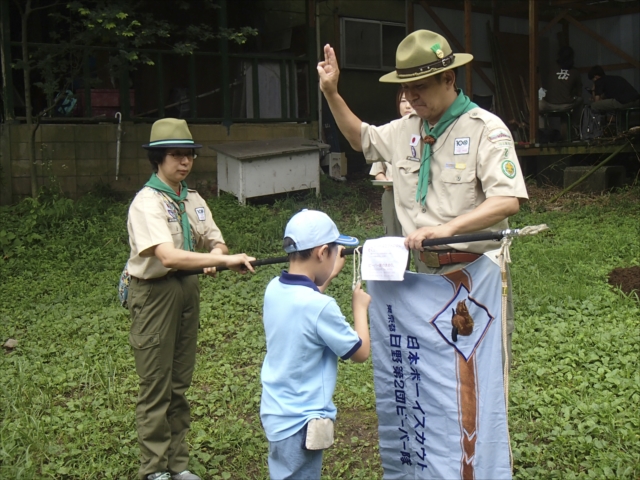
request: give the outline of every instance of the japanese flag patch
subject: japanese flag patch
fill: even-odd
[[[420,135],[414,134],[412,134],[410,141],[410,146],[414,147],[417,146],[420,140]]]
[[[205,221],[205,208],[203,207],[199,207],[195,208],[195,211],[199,220],[201,221]]]

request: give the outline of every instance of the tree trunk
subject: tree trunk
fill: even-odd
[[[31,94],[30,90],[31,86],[30,79],[30,68],[28,50],[28,32],[27,28],[29,16],[31,12],[31,0],[27,0],[26,6],[21,19],[21,25],[22,31],[21,40],[23,64],[23,73],[25,97],[26,121],[29,133],[28,140],[28,147],[29,165],[31,184],[31,196],[36,199],[38,193],[35,151],[35,137],[33,129],[32,104]]]
[[[6,67],[7,59],[7,55],[10,53],[5,51],[5,35],[9,35],[9,31],[4,31],[4,23],[0,20],[0,59],[2,75],[2,85],[7,97],[14,93],[8,91],[8,85],[7,76],[12,74],[11,72],[7,72]],[[9,98],[5,98],[5,117],[4,122],[9,123],[13,121],[12,112],[6,106]],[[0,10],[2,10],[1,6]]]

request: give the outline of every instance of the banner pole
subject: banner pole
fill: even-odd
[[[487,232],[473,233],[433,239],[427,239],[422,242],[423,247],[447,245],[459,243],[468,243],[472,242],[493,240],[498,241],[505,237],[519,236],[521,230],[515,229],[506,229],[504,230]],[[288,262],[288,256],[284,256],[252,261],[251,263],[253,267],[284,263]],[[180,277],[202,274],[204,273],[203,269],[198,269],[194,270],[180,270],[175,273]],[[342,256],[352,255],[356,249],[362,249],[360,245],[359,247],[347,248],[343,250]],[[221,271],[230,270],[227,266],[216,267],[216,271]]]

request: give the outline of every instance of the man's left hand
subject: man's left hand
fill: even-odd
[[[413,232],[405,238],[405,246],[409,249],[423,251],[422,241],[426,239],[432,239],[453,236],[455,233],[451,227],[445,224],[434,227],[423,227]]]

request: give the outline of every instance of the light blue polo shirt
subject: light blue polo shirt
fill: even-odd
[[[290,274],[284,270],[281,275],[270,282],[265,293],[263,319],[266,336],[267,351],[262,368],[261,379],[263,388],[260,412],[262,423],[269,441],[284,440],[297,432],[312,418],[330,418],[335,420],[337,410],[332,400],[337,378],[337,357],[347,360],[360,348],[362,342],[358,335],[347,322],[334,299],[321,293],[316,285],[307,276]]]

